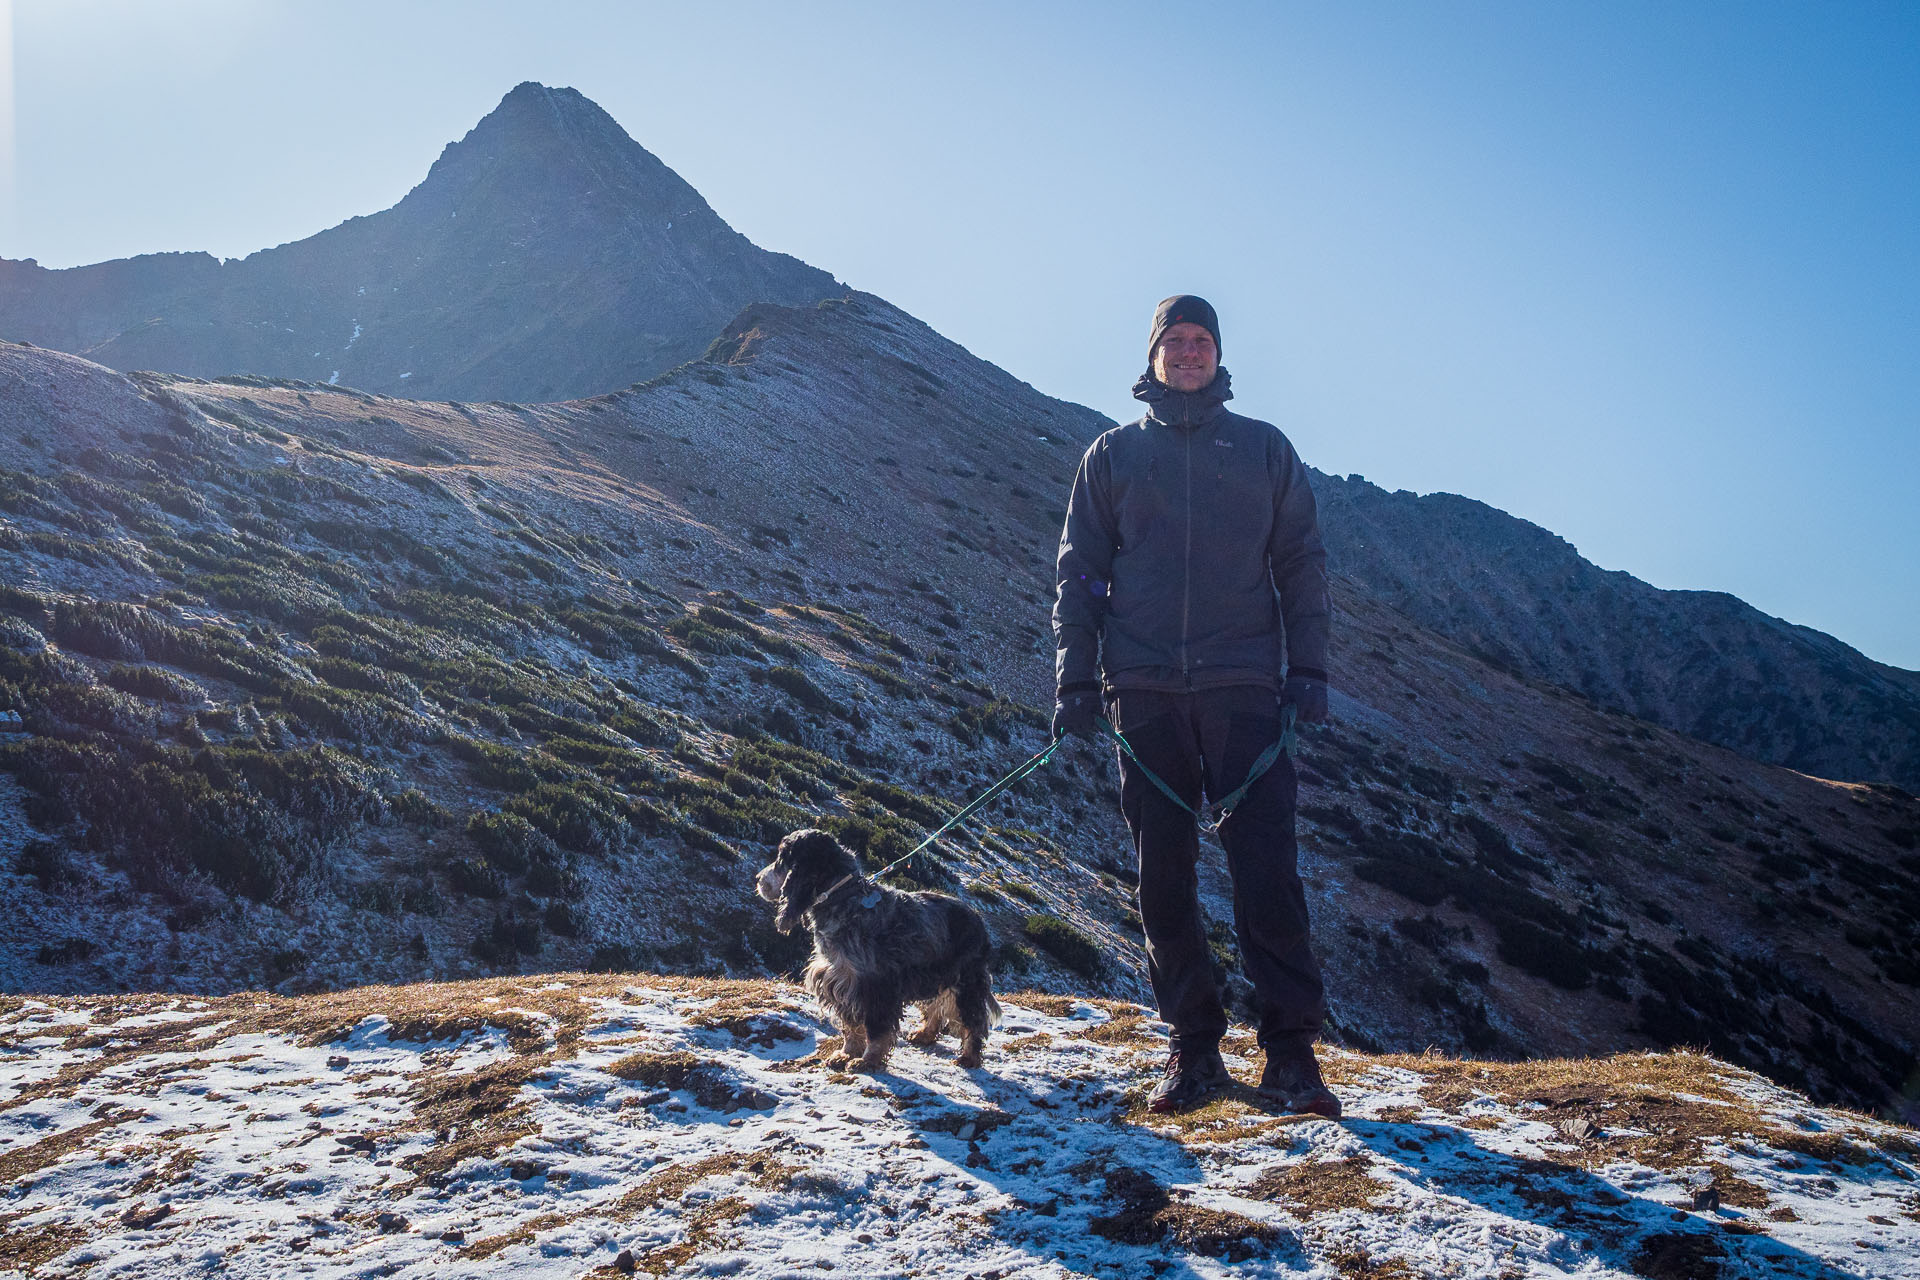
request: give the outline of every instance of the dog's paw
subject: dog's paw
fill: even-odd
[[[850,1063],[847,1070],[870,1074],[885,1072],[887,1065],[887,1057],[865,1056]]]
[[[939,1028],[928,1029],[925,1028],[918,1030],[908,1037],[909,1043],[919,1047],[928,1047],[934,1045],[939,1038],[940,1032]]]
[[[962,1053],[957,1059],[958,1065],[966,1069],[976,1069],[982,1065],[982,1056],[979,1051]]]
[[[822,1062],[824,1066],[831,1070],[838,1071],[846,1070],[854,1060],[851,1056],[843,1052],[833,1052],[823,1057]]]

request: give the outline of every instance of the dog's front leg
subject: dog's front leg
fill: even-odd
[[[868,1050],[868,1039],[864,1026],[850,1019],[842,1023],[843,1041],[843,1053],[847,1059],[861,1058]]]
[[[879,1072],[885,1070],[888,1058],[894,1046],[896,1038],[895,1033],[890,1033],[869,1037],[864,1053],[858,1061],[852,1065],[853,1069],[864,1072]]]
[[[852,1012],[864,1033],[867,1046],[855,1068],[864,1071],[879,1071],[884,1069],[889,1055],[895,1043],[904,1005],[898,988],[889,981],[870,979],[856,983],[852,1003]]]

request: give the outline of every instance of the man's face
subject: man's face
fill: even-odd
[[[1204,326],[1191,322],[1181,322],[1168,327],[1153,352],[1152,364],[1155,378],[1173,391],[1190,392],[1201,390],[1212,382],[1218,369],[1217,347],[1210,332]]]

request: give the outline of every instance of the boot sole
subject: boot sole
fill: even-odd
[[[1197,1093],[1184,1101],[1177,1102],[1169,1100],[1164,1100],[1149,1102],[1148,1111],[1153,1114],[1176,1114],[1196,1107],[1214,1095],[1226,1089],[1233,1082],[1229,1079],[1207,1084]]]
[[[1338,1099],[1330,1096],[1312,1099],[1304,1105],[1292,1095],[1281,1091],[1264,1088],[1255,1089],[1258,1096],[1283,1108],[1288,1114],[1303,1115],[1314,1115],[1333,1120],[1340,1119],[1343,1112]]]

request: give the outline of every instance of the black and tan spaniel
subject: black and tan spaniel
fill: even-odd
[[[846,1052],[859,1070],[881,1071],[894,1045],[906,1002],[917,1003],[923,1023],[910,1038],[916,1045],[930,1046],[950,1024],[958,1024],[962,1039],[960,1066],[979,1067],[984,1044],[1001,1011],[991,992],[992,943],[983,920],[972,910],[946,894],[892,891],[862,877],[854,857],[825,832],[805,828],[782,839],[773,861],[758,873],[755,889],[762,898],[778,905],[775,926],[783,934],[804,922],[813,933],[814,951],[804,982],[844,1032]]]

